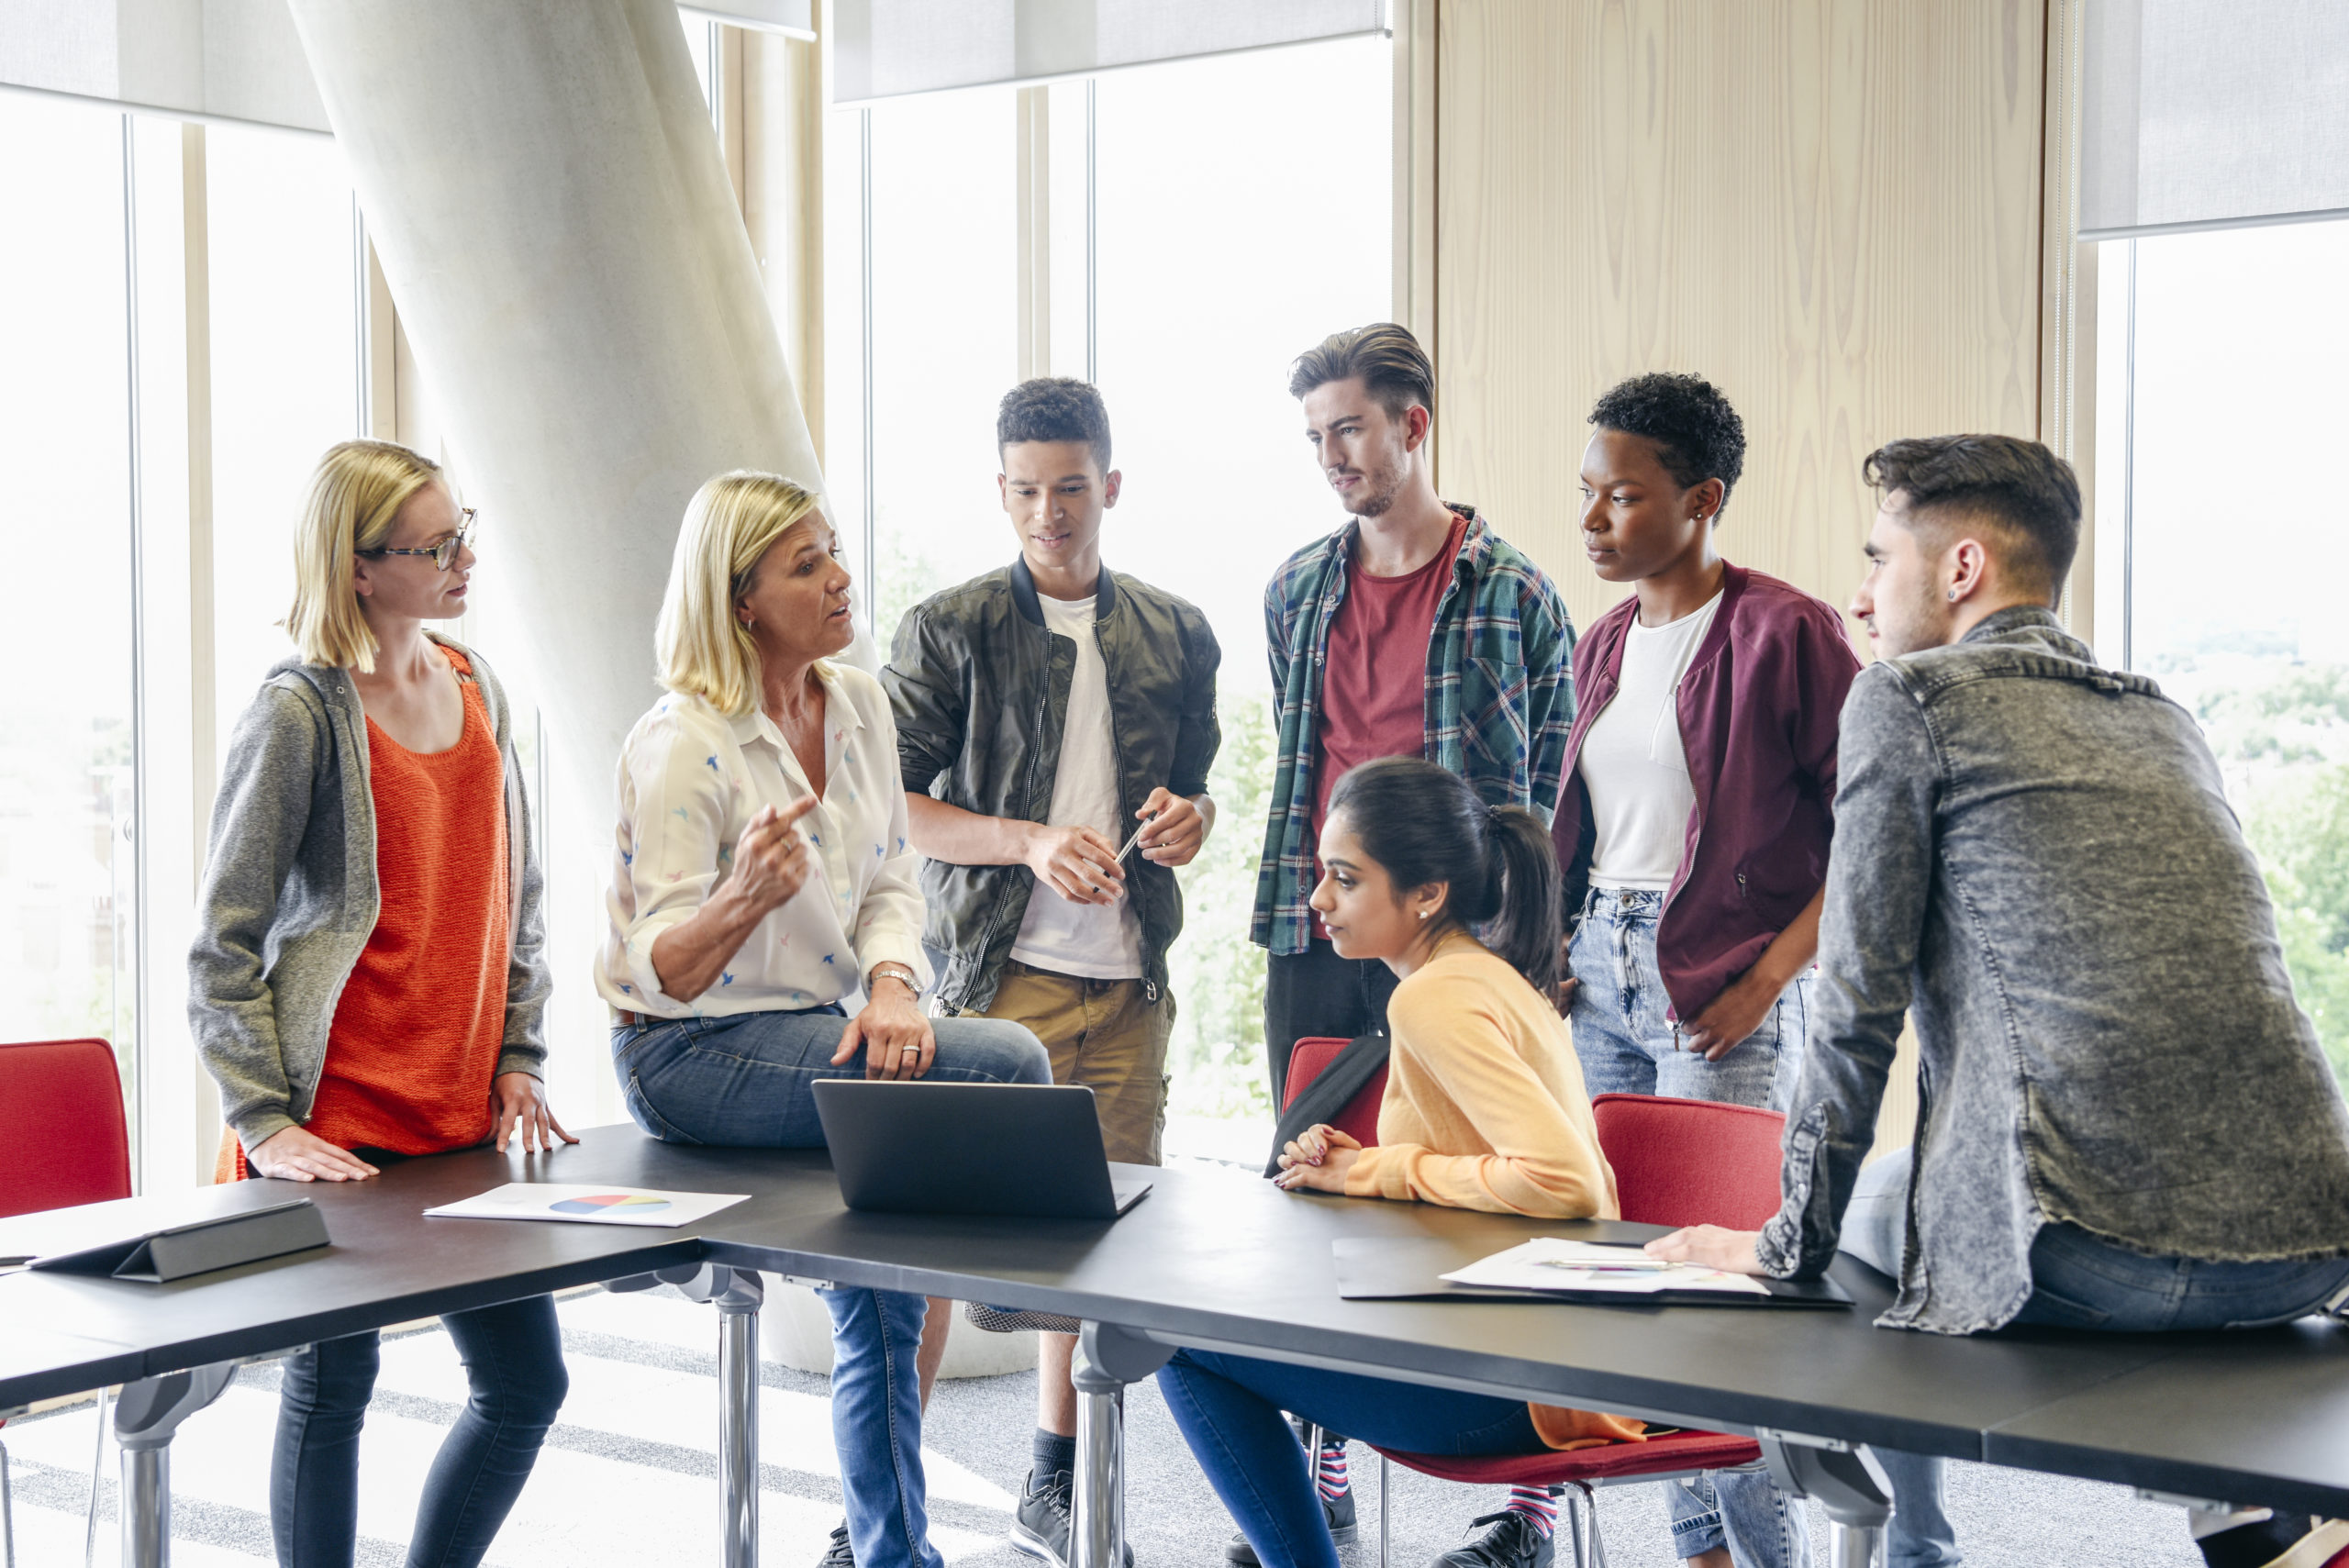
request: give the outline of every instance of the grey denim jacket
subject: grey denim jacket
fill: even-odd
[[[1809,1046],[1787,1132],[1783,1205],[1758,1243],[1765,1268],[1785,1278],[1824,1270],[1873,1130],[1904,1013],[1911,1013],[1920,1050],[1920,1108],[1900,1293],[1882,1324],[1963,1334],[2005,1325],[2032,1294],[2029,1251],[2041,1226],[2064,1221],[2143,1255],[2241,1262],[2349,1256],[2349,1116],[2309,1020],[2295,1003],[2261,872],[2223,795],[2220,771],[2193,717],[2144,677],[2106,669],[2044,609],[2011,607],[1989,616],[1957,644],[1877,662],[1857,678],[1842,710],[1839,788]]]
[[[189,1018],[197,1051],[220,1089],[223,1116],[248,1151],[310,1114],[340,995],[373,929],[380,909],[374,817],[364,715],[349,672],[288,659],[275,666],[233,731],[213,812],[190,961]],[[451,639],[435,637],[470,660],[503,759],[512,907],[504,1048],[495,1072],[544,1075],[543,1011],[551,984],[543,954],[542,888],[505,695],[482,657]]]

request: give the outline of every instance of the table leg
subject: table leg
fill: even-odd
[[[118,1500],[123,1568],[166,1568],[170,1559],[169,1447],[181,1422],[217,1400],[233,1379],[238,1363],[228,1362],[146,1379],[124,1386],[116,1404],[114,1421],[121,1457],[121,1494]]]
[[[0,1442],[0,1564],[5,1564],[5,1568],[16,1568],[15,1540],[13,1528],[11,1481],[7,1451],[4,1442]]]
[[[1775,1483],[1790,1496],[1817,1498],[1830,1518],[1830,1568],[1873,1568],[1882,1554],[1885,1523],[1889,1518],[1888,1480],[1872,1455],[1847,1443],[1765,1429],[1754,1433]]]
[[[722,1298],[717,1303],[719,1316],[719,1372],[721,1411],[718,1459],[723,1501],[725,1568],[755,1568],[758,1557],[759,1450],[758,1411],[760,1370],[758,1331],[759,1300],[742,1306]]]
[[[1174,1352],[1129,1329],[1089,1322],[1082,1327],[1071,1377],[1078,1398],[1076,1448],[1069,1568],[1123,1568],[1124,1542],[1122,1452],[1122,1396],[1126,1385],[1155,1372]]]
[[[724,1568],[756,1568],[759,1554],[758,1533],[759,1479],[758,1430],[760,1360],[757,1318],[763,1302],[764,1278],[755,1271],[697,1262],[604,1282],[604,1289],[618,1294],[649,1290],[667,1283],[691,1300],[716,1306],[719,1316],[719,1369],[720,1410],[718,1456],[721,1498]]]
[[[1074,1481],[1071,1551],[1071,1568],[1107,1568],[1121,1560],[1124,1530],[1123,1511],[1122,1385],[1089,1388],[1081,1384],[1077,1385],[1076,1444],[1078,1455]]]
[[[1830,1518],[1829,1568],[1872,1568],[1880,1560],[1883,1532],[1881,1527],[1850,1525]]]

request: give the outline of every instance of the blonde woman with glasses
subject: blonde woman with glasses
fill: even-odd
[[[924,919],[890,703],[876,678],[833,660],[852,643],[850,574],[839,560],[840,540],[811,492],[774,474],[736,471],[703,484],[685,511],[655,637],[662,696],[628,735],[618,770],[619,819],[599,989],[615,1011],[614,1058],[627,1108],[648,1134],[674,1143],[817,1148],[824,1141],[809,1085],[830,1076],[1049,1084],[1046,1051],[1024,1026],[987,1019],[928,1018],[918,1000],[931,980],[920,940]],[[831,1406],[848,1517],[825,1560],[874,1568],[943,1568],[926,1534],[917,1353],[927,1306],[918,1294],[828,1288],[835,1346]]]
[[[295,534],[296,594],[286,625],[298,651],[273,669],[234,730],[216,804],[191,963],[191,1025],[237,1140],[238,1174],[303,1182],[367,1180],[388,1160],[518,1140],[533,1153],[572,1140],[551,1116],[542,1086],[545,970],[537,868],[506,696],[480,656],[425,627],[462,614],[473,564],[470,510],[458,508],[436,464],[391,442],[349,441],[328,450],[315,473]],[[408,1551],[410,1565],[478,1565],[519,1492],[568,1389],[552,1300],[541,1296],[443,1317],[471,1381],[471,1397],[430,1469]],[[380,1362],[372,1331],[317,1343],[286,1359],[271,1483],[272,1524],[281,1568],[348,1568],[356,1549],[359,1436]]]

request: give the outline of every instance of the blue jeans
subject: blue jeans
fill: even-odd
[[[2037,1232],[2030,1256],[2034,1290],[2014,1322],[2125,1332],[2251,1328],[2287,1322],[2323,1308],[2349,1284],[2349,1260],[2242,1263],[2148,1257],[2111,1245],[2068,1223],[2049,1223]],[[1887,1568],[1946,1568],[1962,1561],[1944,1509],[1944,1461],[1877,1450],[1876,1454],[1893,1485],[1894,1511],[1887,1532]],[[1842,1250],[1897,1278],[1903,1259],[1913,1151],[1902,1149],[1864,1166],[1842,1221]]]
[[[1798,1075],[1812,979],[1807,973],[1789,984],[1755,1031],[1715,1063],[1680,1048],[1655,949],[1665,894],[1653,890],[1593,887],[1586,898],[1569,953],[1578,984],[1570,1017],[1572,1037],[1588,1092],[1660,1095],[1785,1111]],[[1666,1485],[1675,1553],[1684,1558],[1728,1546],[1742,1568],[1784,1568],[1808,1562],[1807,1517],[1760,1471],[1714,1472]]]
[[[1568,955],[1578,985],[1569,1021],[1588,1092],[1657,1095],[1786,1111],[1798,1078],[1813,981],[1808,971],[1791,983],[1753,1034],[1715,1062],[1680,1048],[1656,953],[1657,928],[1665,896],[1661,891],[1594,887],[1587,897]]]
[[[841,1009],[829,1007],[805,1012],[769,1011],[620,1027],[612,1031],[615,1062],[630,1115],[650,1135],[665,1141],[741,1147],[821,1148],[824,1137],[808,1085],[818,1079],[863,1077],[862,1055],[836,1068],[829,1062],[846,1025]],[[928,1306],[919,1294],[855,1288],[822,1290],[833,1324],[832,1419],[851,1539],[858,1568],[944,1568],[941,1555],[927,1541],[925,1483],[920,1456],[921,1413],[916,1352]],[[1030,1029],[1015,1023],[966,1018],[933,1019],[938,1052],[929,1078],[943,1082],[1051,1084],[1050,1056]]]
[[[471,1396],[429,1470],[407,1553],[408,1568],[472,1568],[480,1563],[532,1470],[539,1450],[569,1390],[552,1297],[539,1296],[444,1316],[441,1320],[465,1364]],[[373,1330],[316,1343],[284,1359],[270,1487],[272,1528],[279,1568],[349,1568],[355,1559],[360,1434],[380,1366],[379,1335]]]
[[[803,1012],[765,1011],[617,1027],[611,1035],[615,1064],[629,1116],[650,1135],[663,1141],[731,1147],[820,1148],[825,1142],[809,1085],[818,1079],[863,1077],[863,1052],[839,1067],[830,1063],[847,1023],[840,1008],[829,1007]],[[1052,1081],[1049,1055],[1031,1032],[1019,1024],[985,1018],[954,1018],[931,1019],[938,1044],[930,1081],[1049,1084]]]
[[[1886,1568],[1954,1568],[1963,1562],[1946,1510],[1946,1462],[1941,1458],[1878,1448],[1872,1450],[1889,1483],[1893,1512],[1886,1531]],[[1911,1154],[1906,1150],[1886,1155],[1863,1168],[1842,1221],[1840,1249],[1892,1278],[1899,1276],[1907,1230],[1906,1206]]]
[[[927,1540],[926,1484],[920,1451],[922,1414],[916,1361],[928,1301],[918,1294],[859,1288],[819,1289],[832,1319],[835,1351],[830,1407],[850,1538],[858,1568],[945,1568],[942,1555]]]
[[[1380,1447],[1450,1456],[1539,1452],[1543,1448],[1524,1402],[1200,1351],[1183,1350],[1157,1373],[1162,1393],[1188,1447],[1265,1568],[1340,1568],[1306,1452],[1283,1411]]]

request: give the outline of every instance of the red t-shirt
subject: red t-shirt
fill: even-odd
[[[1449,584],[1468,520],[1456,517],[1445,543],[1425,565],[1400,577],[1368,574],[1353,558],[1349,560],[1347,592],[1329,631],[1316,737],[1313,840],[1318,847],[1332,790],[1346,770],[1378,757],[1425,753],[1427,652],[1438,605]],[[1327,938],[1317,914],[1313,934]]]

